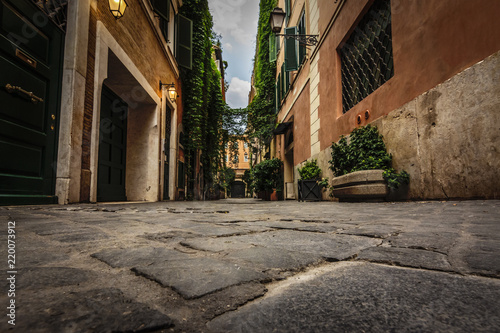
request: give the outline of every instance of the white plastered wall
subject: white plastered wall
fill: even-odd
[[[169,150],[167,151],[162,150],[165,155],[169,154],[169,167],[168,174],[169,180],[168,184],[169,184],[168,192],[170,200],[175,200],[176,169],[177,159],[177,106],[176,101],[172,102],[169,98],[167,89],[164,86],[162,89],[162,110],[166,110],[163,113],[164,119],[167,117],[170,117],[170,132]],[[163,189],[164,180],[162,182],[161,188]],[[163,123],[165,124],[168,123],[164,120]],[[163,128],[162,130],[163,134],[165,132]],[[161,163],[162,167],[165,163]],[[167,198],[163,198],[164,200]]]
[[[90,8],[90,0],[68,1],[67,28],[65,41],[62,89],[57,166],[56,193],[60,204],[66,204],[80,201],[80,196],[82,141],[86,73],[87,69],[87,54]]]

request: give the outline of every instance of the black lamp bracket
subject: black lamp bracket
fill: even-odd
[[[318,41],[317,39],[320,35],[316,35],[296,34],[276,34],[276,36],[282,36],[288,39],[292,38],[296,40],[300,42],[298,43],[308,46],[313,46],[317,45]]]

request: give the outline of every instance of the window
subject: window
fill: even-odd
[[[394,74],[392,47],[391,15],[390,8],[390,0],[375,0],[369,11],[364,16],[349,38],[339,51],[341,60],[342,101],[343,107],[343,112],[345,113],[362,100],[391,78]]]
[[[239,162],[239,158],[237,153],[234,157],[233,162],[234,164],[238,164]]]
[[[298,70],[301,64],[305,61],[306,57],[306,45],[292,38],[285,38],[285,65],[286,71],[293,71]],[[306,35],[306,22],[305,11],[303,10],[301,14],[300,18],[296,27],[291,27],[285,28],[285,35]]]
[[[180,66],[190,69],[192,68],[192,34],[193,28],[191,20],[179,14],[175,16],[175,20],[171,20],[174,18],[174,14],[171,15],[172,5],[171,0],[150,0],[154,13],[159,19],[159,27],[167,43],[171,42],[169,35],[175,39],[175,50],[173,50],[177,61]],[[172,30],[172,27],[175,27],[175,34]]]
[[[293,38],[285,38],[285,48],[284,46],[285,52],[285,71],[293,71],[297,70],[299,66],[298,61],[297,48],[298,50],[298,41]],[[297,35],[298,33],[297,27],[290,27],[285,29],[285,35]]]
[[[244,142],[244,149],[247,149],[248,147],[248,143],[246,142]]]
[[[301,16],[301,17],[297,26],[298,34],[305,35],[306,33],[305,11],[302,11]],[[306,45],[304,44],[299,43],[298,48],[298,61],[299,65],[303,63],[305,59],[306,53]]]
[[[246,152],[244,155],[244,162],[248,162],[248,155]]]
[[[285,0],[285,8],[286,20],[286,24],[288,24],[290,16],[291,16],[291,0]]]
[[[160,28],[164,37],[167,42],[169,41],[168,33],[168,29],[170,18],[170,11],[171,1],[169,0],[150,0],[151,3],[153,7],[154,12],[159,16]]]

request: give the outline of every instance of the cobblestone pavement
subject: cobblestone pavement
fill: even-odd
[[[176,202],[9,207],[0,207],[0,217],[4,222],[0,232],[4,289],[0,294],[0,303],[5,313],[0,323],[0,331],[29,332],[397,332],[500,332],[500,201],[414,202],[403,203],[267,202],[251,199],[228,199],[209,202]]]

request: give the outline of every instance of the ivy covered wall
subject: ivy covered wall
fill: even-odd
[[[276,61],[270,61],[269,50],[269,41],[272,33],[269,22],[271,12],[277,4],[277,0],[261,0],[259,6],[259,16],[256,48],[256,55],[254,61],[254,84],[256,91],[256,95],[248,107],[248,127],[247,129],[249,137],[257,139],[261,145],[268,145],[273,136],[272,131],[275,127],[276,114],[275,101]]]
[[[193,21],[192,46],[192,65],[191,69],[182,68],[181,73],[183,92],[183,115],[182,119],[184,135],[184,142],[183,142],[187,183],[186,199],[204,199],[208,190],[214,186],[222,151],[222,125],[223,115],[227,107],[222,97],[221,84],[221,76],[212,57],[213,45],[217,44],[212,28],[213,24],[212,17],[210,13],[207,0],[184,0],[181,9],[180,14]]]

